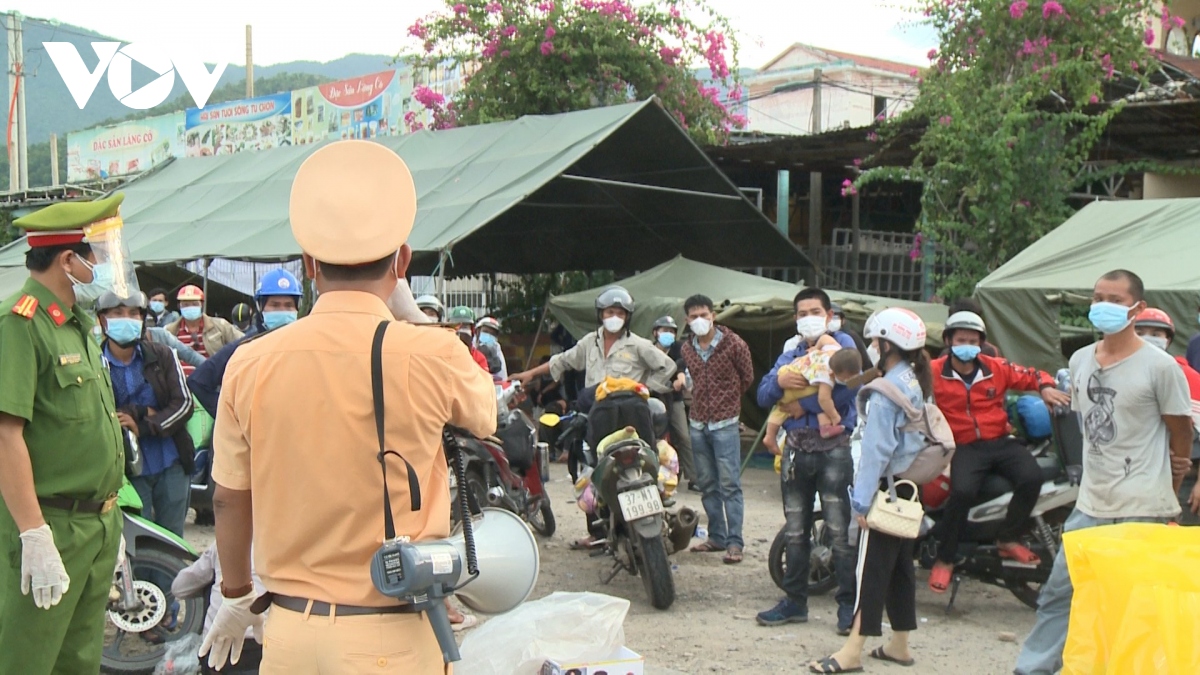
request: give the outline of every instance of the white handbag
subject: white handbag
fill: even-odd
[[[888,490],[881,490],[876,493],[872,506],[866,517],[869,528],[896,537],[906,539],[918,539],[924,515],[923,507],[919,500],[919,491],[917,485],[911,481],[903,480],[896,482],[888,476]],[[912,498],[900,499],[896,493],[896,485],[909,485],[912,489]]]

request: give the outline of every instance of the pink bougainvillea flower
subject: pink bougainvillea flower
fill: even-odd
[[[501,34],[505,37],[510,38],[514,36],[517,32],[517,28],[513,25],[508,25],[501,30]]]
[[[422,20],[418,19],[413,25],[408,28],[408,35],[424,40],[426,38],[428,31]]]
[[[452,9],[453,9],[454,13],[459,14],[464,14],[468,12],[468,8],[465,4],[459,3],[454,5]]]
[[[1099,103],[1099,97],[1095,94],[1094,94],[1090,96],[1089,101],[1090,104],[1095,104]]]
[[[502,50],[504,51],[500,52],[500,56],[504,58],[508,58],[510,56],[511,52],[508,50]]]
[[[1171,19],[1173,25],[1178,28],[1183,28],[1187,22],[1182,17],[1176,16]]]
[[[866,140],[870,142],[875,142],[879,140],[879,136],[876,132],[871,132],[867,134]]]
[[[498,13],[502,11],[502,5],[498,2],[490,2],[485,7],[485,11],[490,14]]]
[[[1015,19],[1019,19],[1023,18],[1024,14],[1028,7],[1028,2],[1025,0],[1018,0],[1011,4],[1009,10],[1011,18]]]
[[[914,68],[909,71],[909,74],[910,78],[917,78],[919,74],[919,73],[918,69]]]
[[[1049,19],[1055,16],[1062,15],[1065,13],[1061,4],[1054,0],[1047,0],[1043,5],[1042,9],[1043,19]]]
[[[541,42],[540,49],[542,55],[547,56],[554,52],[554,47],[553,43],[549,41]]]
[[[540,11],[548,13],[554,11],[555,6],[554,2],[542,2],[537,7]]]
[[[445,100],[444,96],[423,85],[413,88],[413,98],[424,107],[429,108],[433,108],[444,104]]]
[[[548,40],[552,38],[556,35],[556,29],[552,26],[548,26],[545,31],[545,36]]]
[[[862,163],[862,159],[860,158],[857,158],[853,159],[853,165],[856,167],[861,167]]]
[[[1144,41],[1147,46],[1152,46],[1154,43],[1156,35],[1153,29],[1149,27],[1145,28]]]
[[[1138,71],[1139,69],[1139,65],[1137,61],[1131,59],[1130,64],[1130,69],[1134,71]]]
[[[927,57],[930,60],[934,60],[937,56],[938,52],[936,48],[928,50]]]

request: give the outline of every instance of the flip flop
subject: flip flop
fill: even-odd
[[[911,659],[904,660],[898,659],[887,654],[882,646],[880,646],[869,653],[870,657],[878,660],[896,664],[905,667],[910,667],[915,664],[915,660],[910,658]]]
[[[1040,564],[1041,559],[1027,547],[1019,543],[1011,543],[1003,544],[997,543],[997,548],[1001,558],[1009,559],[1024,564],[1035,565]]]
[[[705,541],[690,548],[689,552],[705,553],[724,552],[725,548],[718,546],[710,540],[705,540]]]
[[[742,548],[737,546],[730,546],[726,554],[723,559],[723,564],[737,564],[742,562],[744,557]]]
[[[953,574],[953,567],[937,563],[933,567],[930,573],[929,582],[929,587],[932,592],[936,594],[943,594],[948,590]]]
[[[831,656],[809,664],[809,668],[810,672],[822,674],[840,673],[863,672],[863,667],[844,668],[838,663],[836,659]]]

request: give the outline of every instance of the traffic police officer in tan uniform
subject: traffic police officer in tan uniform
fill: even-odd
[[[55,204],[13,222],[27,233],[29,278],[19,292],[0,303],[0,526],[0,673],[18,675],[98,673],[102,651],[106,604],[121,544],[122,517],[114,502],[124,474],[123,443],[111,382],[97,341],[90,336],[94,324],[76,299],[93,300],[106,290],[136,291],[131,267],[121,258],[119,205],[124,197],[118,195],[94,202]]]
[[[305,271],[320,292],[311,314],[293,324],[245,342],[229,361],[216,416],[214,468],[217,547],[223,572],[223,603],[201,650],[213,668],[239,656],[247,628],[257,627],[250,571],[251,540],[256,568],[273,604],[266,623],[261,674],[402,673],[413,675],[449,672],[427,617],[378,592],[370,579],[370,560],[384,541],[383,482],[373,411],[370,358],[373,335],[381,322],[395,319],[387,304],[403,279],[412,255],[406,242],[416,216],[416,195],[409,169],[393,151],[374,142],[350,140],[325,145],[303,162],[293,182],[290,205],[291,229],[304,254]],[[420,510],[412,510],[404,461],[388,455],[389,493],[398,534],[416,541],[448,536],[450,517],[447,462],[441,447],[443,425],[452,424],[482,437],[495,432],[497,410],[493,383],[453,333],[433,327],[393,321],[383,343],[385,446],[407,459],[420,486]]]

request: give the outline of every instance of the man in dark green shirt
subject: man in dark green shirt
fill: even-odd
[[[90,335],[94,323],[76,301],[93,299],[105,290],[119,288],[128,292],[132,269],[121,253],[119,207],[122,195],[94,202],[56,204],[13,222],[27,232],[29,278],[19,292],[0,303],[0,531],[0,672],[38,675],[98,672],[102,648],[106,603],[121,543],[122,517],[114,502],[124,473],[122,433],[111,384],[97,341]]]

